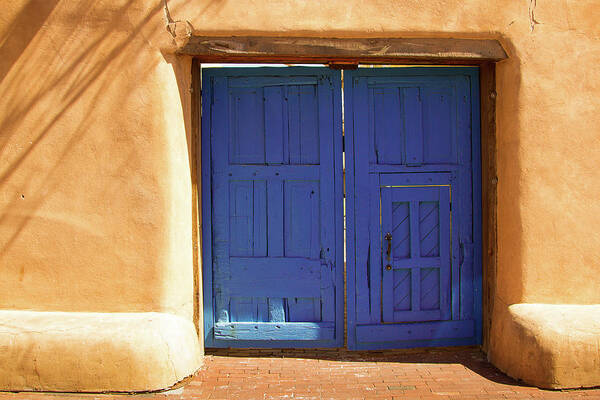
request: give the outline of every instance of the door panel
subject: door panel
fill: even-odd
[[[204,230],[205,261],[212,259],[212,263],[205,263],[205,322],[207,347],[313,347],[334,346],[342,343],[343,303],[343,269],[337,267],[342,259],[341,232],[335,227],[342,222],[341,161],[341,96],[339,72],[313,68],[260,68],[256,69],[209,69],[203,71],[204,92],[203,97],[203,147],[209,146],[210,161],[205,161],[203,171],[211,183],[204,186],[203,196],[210,199],[210,209],[203,214],[210,219]]]
[[[345,114],[348,233],[348,344],[350,348],[365,349],[474,344],[481,341],[481,282],[479,211],[479,182],[478,78],[476,68],[361,68],[345,72]]]

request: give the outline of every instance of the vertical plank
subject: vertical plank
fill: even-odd
[[[319,188],[320,196],[318,204],[320,209],[320,225],[320,234],[318,238],[317,258],[321,257],[322,263],[321,282],[322,304],[322,321],[335,321],[335,287],[334,283],[335,253],[335,213],[336,207],[333,181],[334,175],[334,136],[333,111],[333,89],[330,78],[324,74],[319,80],[316,94],[317,98],[313,100],[314,104],[319,104],[317,115],[318,126],[317,135],[309,135],[307,142],[319,140],[318,145],[320,154],[319,159],[305,159],[311,162],[320,162],[320,177]],[[307,99],[303,104],[310,104]]]
[[[455,256],[454,253],[451,259],[450,248],[451,243],[456,242],[452,234],[451,224],[457,226],[460,221],[454,221],[450,213],[450,188],[442,186],[439,191],[440,247],[440,285],[441,289],[440,296],[440,308],[442,315],[442,319],[450,319],[450,298],[452,298],[452,309],[454,312],[455,302],[455,292],[453,282],[457,282],[451,274],[451,269],[454,270]]]
[[[234,104],[231,104],[229,146],[229,159],[232,164],[263,164],[265,161],[265,146],[263,89],[260,87],[252,87],[248,88],[239,88],[231,89],[231,99]]]
[[[367,156],[369,164],[378,164],[378,157],[376,144],[376,140],[377,132],[376,134],[377,122],[378,122],[376,112],[375,110],[377,106],[376,101],[376,94],[375,96],[376,89],[369,87],[365,78],[363,78],[359,81],[365,80],[365,92],[367,109],[364,110],[368,125],[368,135],[367,133],[368,142],[364,142],[369,146],[360,151],[368,151]],[[360,134],[365,135],[364,131]]]
[[[333,261],[321,264],[321,299],[314,299],[316,303],[320,303],[321,313],[320,317],[323,322],[331,322],[336,321],[335,296],[334,298],[336,288],[335,283],[334,269],[335,267]]]
[[[344,318],[345,314],[344,287],[345,262],[344,255],[344,197],[343,174],[343,154],[342,99],[342,71],[329,71],[332,80],[333,98],[333,131],[334,141],[333,145],[334,149],[334,201],[335,227],[334,252],[333,256],[334,264],[333,278],[334,282],[334,297],[335,307],[334,311],[335,315],[335,327],[336,346],[340,347],[344,346]],[[314,312],[317,320],[321,320],[320,311],[320,304],[317,302],[313,302]]]
[[[284,240],[285,256],[292,257],[303,257],[319,259],[320,247],[319,226],[324,223],[319,219],[319,200],[320,196],[318,182],[306,180],[286,180],[284,186],[284,212],[285,216],[284,225]]]
[[[282,135],[283,157],[282,164],[290,164],[290,115],[289,94],[290,86],[285,84],[282,88],[283,103],[282,104],[282,120],[283,128]]]
[[[289,316],[288,320],[291,322],[321,322],[320,309],[320,299],[310,298],[290,298],[287,303],[289,312]]]
[[[393,265],[394,255],[392,246],[389,262],[387,256],[387,241],[383,239],[382,246],[382,283],[382,310],[383,322],[394,322],[394,270]],[[381,222],[382,226],[381,233],[384,237],[388,233],[393,235],[392,216],[392,197],[390,188],[381,188]],[[385,269],[388,263],[393,266],[391,270]]]
[[[301,164],[301,124],[300,97],[299,86],[288,86],[287,104],[288,110],[288,138],[289,160],[289,164]]]
[[[416,87],[411,87],[402,89],[403,97],[403,115],[405,123],[406,142],[407,164],[415,166],[423,164],[423,140],[422,117],[422,104],[420,88]]]
[[[215,77],[214,81],[213,92],[214,99],[211,116],[212,126],[211,134],[212,150],[212,163],[213,171],[223,173],[218,176],[214,175],[212,192],[213,262],[213,288],[215,308],[215,322],[229,322],[229,294],[225,282],[230,279],[229,255],[229,179],[224,177],[228,167],[229,120],[229,113],[227,83],[227,79],[222,77]]]
[[[372,123],[373,139],[374,145],[375,163],[380,164],[385,164],[385,155],[386,139],[388,134],[385,127],[387,120],[386,115],[382,112],[385,104],[384,99],[384,88],[377,87],[371,90],[373,107],[370,107],[370,120]]]
[[[253,297],[239,297],[235,296],[230,298],[230,302],[231,322],[257,322],[257,306]]]
[[[267,189],[265,180],[253,180],[253,237],[252,248],[254,256],[267,256]]]
[[[328,217],[332,210],[325,208],[323,214],[321,211],[322,207],[327,205],[321,204],[326,195],[321,195],[320,189],[314,181],[309,187],[310,193],[308,194],[310,211],[310,220],[306,221],[305,223],[309,224],[310,234],[309,250],[308,257],[314,259],[319,259],[324,242],[320,239],[323,235],[323,231],[332,229],[332,224],[327,228],[327,224],[332,222]],[[327,197],[325,201],[330,204],[331,198]],[[325,214],[326,211],[329,214]]]
[[[381,203],[379,181],[379,174],[369,174],[369,186],[370,208],[368,209],[370,224],[370,231],[369,231],[371,247],[370,256],[369,284],[370,298],[370,323],[380,323],[382,318],[381,311],[381,298],[382,294],[381,290],[382,280],[382,259],[383,255],[382,236],[385,234],[380,223],[380,209]]]
[[[283,181],[280,179],[269,179],[267,185],[267,190],[268,238],[268,256],[273,257],[280,257],[284,256],[284,220],[283,211],[284,207],[283,192]]]
[[[284,309],[284,299],[280,298],[268,298],[268,304],[269,322],[284,322],[286,321]]]
[[[400,99],[400,89],[394,86],[380,90],[382,95],[375,97],[374,111],[375,119],[376,145],[377,164],[404,164],[405,153],[404,146],[405,136],[403,130],[403,125],[400,112],[401,108]]]
[[[458,141],[456,123],[456,116],[457,112],[456,101],[456,96],[454,86],[454,78],[449,77],[446,82],[432,82],[428,85],[421,88],[421,94],[423,97],[423,112],[422,116],[423,130],[423,162],[426,164],[437,164],[442,163],[453,164],[457,162],[456,145]]]
[[[300,87],[300,164],[319,164],[320,156],[320,150],[323,150],[319,139],[322,134],[333,137],[333,126],[331,125],[332,109],[331,95],[327,95],[324,90],[324,79],[327,83],[330,81],[324,76],[320,78],[321,82],[316,90],[313,85],[304,85]],[[322,113],[328,114],[326,118],[329,122],[327,130],[323,131],[322,121]],[[329,152],[333,152],[333,143],[330,143]],[[327,164],[331,169],[334,165]],[[330,85],[326,84],[327,88],[330,89]],[[318,108],[318,104],[324,106]],[[324,99],[321,95],[326,95]]]
[[[256,321],[259,322],[269,322],[268,300],[269,299],[264,297],[262,298],[255,298],[255,300],[257,307],[257,316]]]
[[[212,184],[211,163],[212,165],[211,152],[211,124],[213,89],[213,79],[209,74],[204,74],[202,80],[202,86],[206,89],[201,92],[202,97],[201,128],[201,183],[202,187],[201,202],[202,215],[201,226],[201,246],[202,256],[201,265],[202,275],[198,278],[202,280],[201,286],[202,290],[202,313],[199,317],[203,319],[203,330],[205,345],[208,346],[212,345],[214,338],[212,332],[215,316],[213,313],[214,307],[213,291],[212,224],[212,195],[211,190]]]
[[[353,111],[355,158],[354,176],[355,180],[354,190],[355,232],[355,268],[356,290],[356,324],[370,323],[370,297],[368,277],[370,268],[375,267],[370,265],[370,251],[379,251],[370,244],[370,216],[369,175],[368,171],[369,161],[370,137],[364,132],[372,132],[369,122],[369,112],[367,79],[356,76],[348,83],[353,85],[352,107]]]
[[[457,212],[461,221],[459,228],[459,244],[462,255],[459,266],[459,298],[459,314],[456,318],[465,319],[473,319],[473,308],[474,286],[472,247],[473,237],[473,204],[472,173],[471,165],[472,161],[471,107],[470,90],[470,80],[468,76],[458,76],[456,80],[456,84],[457,134],[459,143],[458,160],[462,167],[458,175],[458,185],[460,189],[460,195]],[[479,180],[479,177],[474,177]]]
[[[334,169],[334,154],[333,105],[333,99],[332,86],[328,77],[324,76],[320,79],[318,87],[318,103],[320,106],[318,109],[318,133],[320,152],[320,180],[319,184],[320,194],[320,212],[321,225],[319,241],[321,248],[319,250],[320,256],[329,262],[333,262],[334,258],[335,242],[335,212],[333,176]]]
[[[215,174],[223,173],[228,170],[229,164],[227,155],[229,150],[230,122],[232,118],[233,111],[230,109],[227,85],[227,78],[223,77],[215,77],[213,80],[213,95],[211,111],[211,119],[212,123],[210,133],[212,145],[212,168]]]
[[[451,237],[449,253],[451,254],[450,260],[451,264],[450,273],[450,282],[452,283],[449,288],[452,319],[458,319],[460,315],[460,273],[459,269],[460,259],[460,228],[461,220],[460,207],[455,211],[454,207],[460,200],[459,183],[454,177],[449,195],[452,203],[452,212],[449,219],[451,223],[449,228]],[[457,194],[453,197],[452,197],[455,193]]]
[[[264,87],[264,113],[265,135],[265,158],[267,164],[284,164],[284,147],[283,138],[285,133],[283,116],[284,114],[284,106],[283,95],[281,86]]]
[[[216,180],[220,186],[229,183],[229,191],[228,195],[229,201],[229,211],[227,224],[229,225],[230,233],[228,240],[229,252],[229,256],[248,256],[253,255],[253,238],[255,230],[254,217],[255,206],[254,206],[253,181],[247,180],[232,180],[227,182],[229,179],[222,175]],[[217,203],[222,199],[216,199]]]
[[[460,313],[459,318],[462,320],[473,318],[474,304],[475,286],[473,270],[474,248],[474,243],[463,242],[465,243],[461,243],[462,249],[461,249],[463,256],[461,265],[459,267],[460,278],[461,282],[460,289]]]

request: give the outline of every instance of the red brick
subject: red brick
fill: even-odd
[[[502,374],[485,361],[485,356],[475,348],[459,348],[409,351],[351,352],[343,350],[219,350],[207,356],[203,367],[193,379],[187,383],[182,394],[112,395],[92,395],[33,393],[0,393],[0,400],[58,400],[62,398],[69,400],[133,400],[248,399],[343,399],[430,399],[526,399],[530,398],[547,399],[600,399],[600,390],[547,391],[521,385]]]

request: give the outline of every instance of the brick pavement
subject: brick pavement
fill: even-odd
[[[600,388],[583,390],[556,391],[542,390],[518,383],[498,371],[485,360],[485,355],[475,348],[465,348],[372,352],[350,352],[342,350],[215,350],[207,354],[204,367],[182,387],[166,393],[127,395],[98,395],[31,393],[0,393],[0,399],[35,400],[79,399],[120,400],[164,399],[168,400],[195,399],[412,399],[600,399]]]

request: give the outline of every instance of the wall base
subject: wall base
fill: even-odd
[[[488,356],[491,362],[511,377],[542,388],[558,389],[600,386],[600,349],[598,345],[600,338],[600,305],[514,304],[508,307],[496,304],[490,348]]]
[[[149,391],[164,389],[193,374],[201,365],[201,350],[193,323],[183,318],[168,314],[156,313],[86,313],[64,312],[0,311],[0,390],[11,391],[123,392]]]

